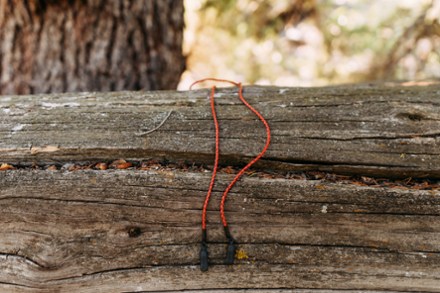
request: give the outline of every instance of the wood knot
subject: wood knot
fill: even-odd
[[[141,229],[138,227],[129,227],[127,232],[129,237],[132,238],[133,238],[137,237],[141,235]]]

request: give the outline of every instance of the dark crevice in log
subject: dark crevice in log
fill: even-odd
[[[416,137],[423,138],[440,138],[440,132],[434,132],[436,133],[432,133],[417,135],[409,135],[401,136],[397,135],[389,136],[374,136],[350,137],[346,138],[328,137],[311,137],[309,136],[305,137],[299,136],[295,138],[314,140],[318,140],[339,141],[345,141],[366,140],[390,140],[411,139],[418,138]],[[277,136],[281,136],[283,135],[279,135]]]
[[[42,269],[46,269],[46,267],[45,266],[30,258],[26,256],[20,255],[16,253],[6,253],[0,252],[0,257],[5,257],[6,261],[9,258],[13,258],[20,259],[37,267]]]
[[[11,286],[13,289],[14,287],[21,288],[25,288],[37,290],[40,290],[40,289],[41,288],[32,286],[16,283],[8,282],[4,281],[0,281],[0,290],[2,287],[1,285],[7,285],[6,290],[11,289],[9,286]],[[3,292],[8,292],[6,291],[5,291]],[[37,292],[39,291],[35,291]]]

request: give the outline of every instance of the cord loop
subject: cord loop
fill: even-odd
[[[255,114],[265,126],[266,132],[266,142],[262,151],[244,167],[239,171],[227,187],[223,193],[220,205],[220,216],[228,242],[227,253],[225,263],[228,264],[233,264],[237,247],[236,242],[230,233],[225,214],[225,203],[229,192],[235,184],[249,168],[259,160],[266,152],[270,144],[271,136],[270,128],[265,118],[243,98],[243,84],[223,79],[211,78],[206,78],[194,82],[190,87],[190,91],[195,84],[207,81],[211,81],[228,83],[238,87],[239,98],[243,104]],[[213,170],[210,183],[203,207],[202,214],[202,242],[200,254],[201,268],[202,272],[208,270],[208,258],[206,226],[206,218],[207,210],[212,191],[214,185],[217,172],[220,152],[220,148],[219,125],[216,113],[214,99],[216,87],[212,85],[210,93],[210,102],[211,110],[215,127],[215,157]]]

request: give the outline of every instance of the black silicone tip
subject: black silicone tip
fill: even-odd
[[[229,265],[232,265],[234,262],[236,251],[236,246],[234,242],[234,241],[231,240],[228,244],[227,253],[225,263]]]
[[[200,268],[203,272],[207,271],[209,266],[208,257],[208,252],[206,244],[202,244],[200,252]]]

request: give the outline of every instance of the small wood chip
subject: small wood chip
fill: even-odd
[[[125,161],[127,160],[121,159],[119,159],[112,162],[109,167],[117,169],[126,169],[133,166],[134,165],[130,162]]]
[[[11,165],[6,163],[2,163],[0,166],[0,171],[11,170],[16,169]]]
[[[95,166],[96,169],[102,170],[106,170],[108,169],[108,165],[105,163],[104,163],[100,162],[102,163],[97,163]]]
[[[127,163],[123,163],[116,165],[116,169],[126,169],[133,166],[134,165],[130,162],[125,162]]]

